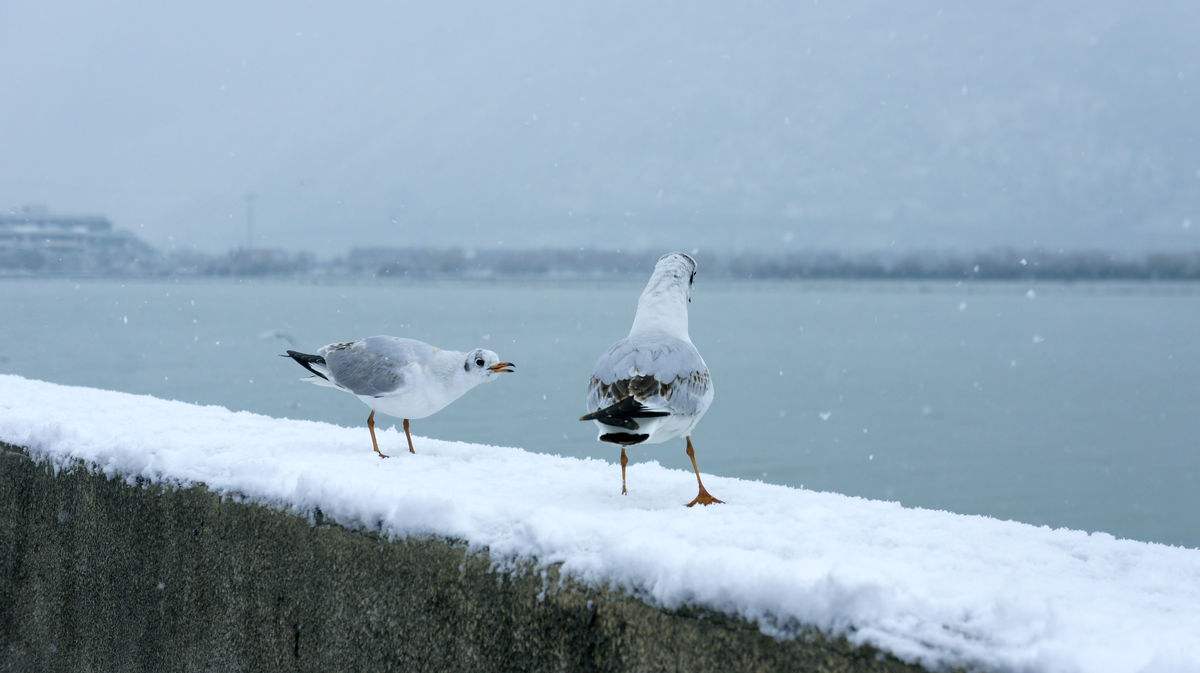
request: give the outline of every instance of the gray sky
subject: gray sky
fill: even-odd
[[[104,213],[156,244],[224,249],[243,237],[243,193],[258,193],[258,244],[337,253],[355,245],[581,245],[630,248],[674,246],[706,249],[1057,246],[1126,250],[1200,248],[1200,2],[1085,2],[563,2],[381,3],[226,2],[174,3],[2,0],[0,4],[0,208],[36,202],[60,211]]]

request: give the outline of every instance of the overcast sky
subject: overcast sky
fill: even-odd
[[[58,211],[105,214],[156,244],[220,250],[243,240],[243,195],[257,193],[257,244],[339,253],[352,246],[429,244],[474,246],[581,245],[611,248],[974,248],[1004,245],[1138,250],[1200,248],[1200,2],[799,2],[571,2],[544,0],[523,3],[77,2],[0,0],[0,209],[36,202]]]

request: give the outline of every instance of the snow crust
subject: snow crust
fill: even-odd
[[[141,396],[0,376],[0,440],[28,448],[35,457],[62,467],[81,459],[105,474],[183,485],[201,482],[213,490],[303,513],[316,508],[340,523],[397,536],[434,535],[461,539],[499,559],[562,563],[563,572],[581,581],[624,589],[662,607],[697,605],[744,617],[782,638],[804,624],[932,667],[966,665],[1004,671],[1101,672],[1200,671],[1200,550],[1116,539],[1107,534],[1048,528],[707,475],[705,485],[728,505],[684,509],[696,490],[691,472],[642,461],[630,464],[630,495],[622,497],[616,463],[539,454],[516,449],[416,438],[417,455],[403,451],[403,434],[392,427],[380,433],[380,444],[393,457],[383,462],[371,452],[367,429],[276,418]],[[667,445],[640,455],[669,456]]]

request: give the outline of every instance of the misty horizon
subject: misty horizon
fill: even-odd
[[[245,243],[220,253],[205,253],[192,247],[159,249],[102,216],[65,216],[34,207],[13,214],[0,213],[0,277],[236,277],[261,276],[418,279],[423,278],[611,278],[637,276],[661,257],[663,250],[590,247],[551,247],[393,246],[379,245],[350,247],[345,253],[294,251],[279,247],[254,246],[249,214]],[[1200,250],[1135,253],[1080,249],[996,248],[965,253],[948,250],[883,250],[853,253],[819,248],[749,252],[694,247],[683,250],[704,262],[705,275],[737,279],[1014,280],[1104,281],[1113,280],[1200,281]]]

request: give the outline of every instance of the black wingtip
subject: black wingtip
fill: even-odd
[[[649,438],[649,434],[619,433],[605,433],[600,436],[601,441],[618,444],[625,446],[639,444]]]
[[[639,419],[669,416],[669,412],[649,409],[631,396],[625,398],[614,404],[581,417],[581,421],[596,420],[605,425],[620,427],[630,430],[636,430],[640,427],[635,419]]]

